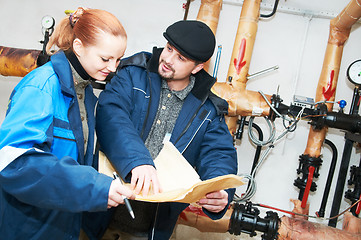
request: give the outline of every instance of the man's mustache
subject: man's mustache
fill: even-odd
[[[161,63],[162,63],[169,69],[173,72],[175,71],[170,65],[165,62],[165,60],[161,60],[160,64]]]

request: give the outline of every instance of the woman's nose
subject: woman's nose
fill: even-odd
[[[117,61],[109,61],[109,63],[107,67],[109,71],[114,72],[115,72],[118,65]]]

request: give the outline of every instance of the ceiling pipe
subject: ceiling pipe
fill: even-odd
[[[271,17],[276,13],[279,1],[280,0],[275,0],[274,6],[271,13],[267,14],[261,14],[260,17],[265,18],[269,18]]]

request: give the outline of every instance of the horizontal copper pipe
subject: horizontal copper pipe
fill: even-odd
[[[37,60],[41,52],[40,50],[28,50],[24,49],[12,48],[0,46],[0,74],[6,76],[15,76],[22,77],[37,67]]]

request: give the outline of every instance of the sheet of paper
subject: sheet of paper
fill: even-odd
[[[171,142],[166,142],[162,150],[154,161],[157,171],[159,181],[163,189],[163,192],[158,194],[151,194],[147,196],[137,195],[135,200],[151,202],[175,202],[192,203],[197,201],[202,198],[208,193],[225,189],[238,187],[244,184],[242,177],[232,174],[221,176],[203,181],[201,181],[198,174],[185,158],[184,158]],[[104,154],[100,152],[99,161],[99,172],[112,176],[112,174],[115,170]]]
[[[197,183],[201,182],[200,178],[198,174],[185,158],[181,155],[177,149],[170,141],[164,143],[164,145],[162,149],[154,161],[155,166],[157,170],[158,179],[164,192],[169,192],[182,189],[187,190],[188,189]]]

